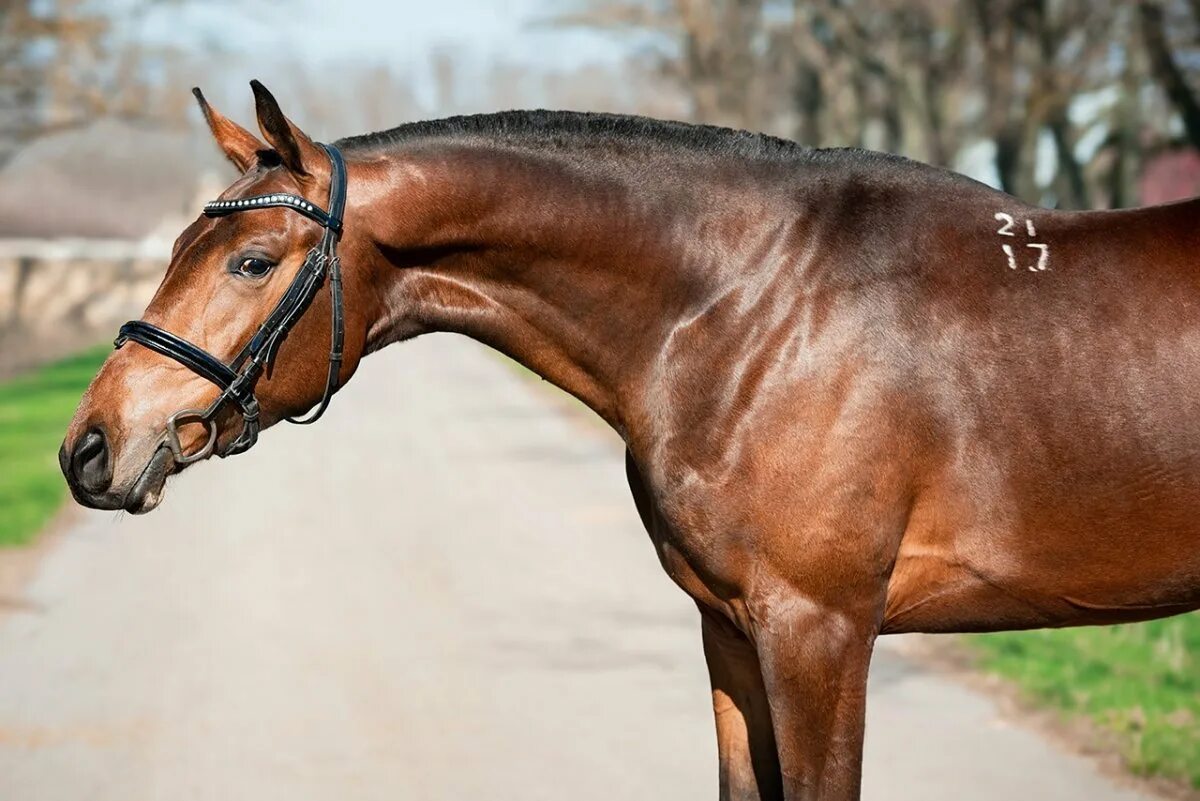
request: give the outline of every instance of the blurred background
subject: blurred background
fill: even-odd
[[[331,553],[280,539],[269,515],[255,523],[210,501],[238,493],[232,464],[199,477],[146,522],[67,513],[54,455],[65,424],[117,325],[139,315],[158,283],[174,237],[230,179],[187,90],[197,84],[222,111],[253,128],[248,79],[261,78],[308,133],[328,140],[420,119],[501,109],[541,107],[634,113],[763,131],[816,147],[853,146],[890,151],[966,173],[1032,203],[1075,210],[1157,203],[1200,195],[1200,2],[1196,0],[654,0],[623,2],[599,0],[338,0],[0,0],[0,799],[76,798],[106,786],[113,797],[223,797],[211,774],[221,758],[236,762],[262,743],[211,755],[205,771],[170,768],[194,743],[172,752],[155,728],[161,708],[108,725],[95,722],[125,704],[112,677],[141,657],[96,640],[97,627],[120,625],[94,601],[109,582],[148,582],[127,601],[132,626],[160,599],[148,574],[174,585],[170,642],[199,658],[211,683],[160,691],[185,723],[197,692],[209,726],[224,732],[234,719],[269,741],[275,727],[339,729],[329,719],[299,723],[266,710],[243,720],[229,710],[245,706],[224,666],[245,656],[212,630],[227,588],[187,571],[201,548],[211,577],[246,559],[247,542],[263,561],[236,596],[253,607],[287,596],[273,560],[304,554],[328,567]],[[584,664],[584,682],[548,700],[537,694],[555,683],[542,672],[483,694],[515,693],[510,705],[476,704],[466,730],[487,739],[493,759],[451,747],[417,757],[373,752],[372,763],[410,766],[388,778],[435,796],[457,792],[551,798],[555,785],[529,790],[540,763],[511,749],[524,731],[576,773],[574,790],[658,794],[678,775],[711,790],[711,726],[694,617],[661,576],[621,488],[619,451],[596,422],[472,346],[440,343],[392,359],[396,375],[361,382],[406,409],[420,406],[399,373],[416,371],[442,402],[410,424],[379,408],[378,428],[422,463],[465,418],[497,449],[487,459],[465,450],[454,470],[406,473],[416,502],[455,485],[451,504],[478,505],[479,521],[415,516],[400,539],[371,539],[379,519],[320,519],[395,556],[378,579],[381,599],[400,573],[446,570],[441,587],[501,582],[485,564],[550,550],[543,585],[561,593],[527,598],[526,616],[583,587],[596,590],[595,607],[548,623],[549,667]],[[1156,793],[1195,798],[1200,790],[1200,619],[1188,616],[1138,626],[912,642],[878,668],[892,694],[869,747],[868,776],[902,771],[922,797],[1132,797]],[[496,675],[495,653],[522,660],[526,629],[501,620],[502,642],[476,652],[445,646],[460,683],[429,685],[441,662],[404,679],[439,700],[415,710],[370,703],[412,720],[438,719],[447,742],[457,742],[464,689]],[[298,471],[314,441],[341,455],[311,467],[354,499],[363,470],[342,444],[356,424],[335,415],[315,441],[282,434],[246,460],[263,471]],[[429,588],[346,615],[356,620],[427,615],[469,636],[474,630]],[[620,529],[626,545],[602,557],[557,550],[563,519],[580,529]],[[556,502],[498,483],[492,469],[575,477]],[[528,552],[499,554],[474,550],[510,512],[524,521]],[[619,698],[635,691],[660,699],[651,724],[591,695],[604,682]],[[378,654],[356,640],[333,672],[354,685]],[[904,733],[932,715],[943,741],[920,757]],[[246,644],[287,631],[283,606],[244,632]],[[421,528],[460,531],[463,551],[430,552]],[[642,578],[656,590],[611,595],[606,570]],[[340,402],[371,420],[371,392],[352,385]],[[365,562],[345,564],[347,583],[373,586]],[[611,626],[581,635],[575,623],[598,610]],[[415,777],[441,770],[461,783],[422,786]],[[635,775],[625,761],[653,757],[661,772]],[[103,541],[147,571],[78,543]],[[952,751],[968,768],[952,778],[937,761]],[[632,656],[604,650],[631,636],[645,647]],[[467,469],[492,490],[467,498]],[[989,774],[988,754],[1004,754],[1004,775]],[[156,778],[128,786],[111,777],[147,773]],[[595,744],[567,725],[591,720]],[[591,748],[620,759],[579,761]],[[387,696],[390,681],[370,673],[377,693]],[[872,780],[879,797],[908,798]],[[523,758],[529,775],[504,784]],[[488,770],[462,773],[457,758]],[[63,697],[54,676],[77,688]],[[402,666],[374,665],[394,678]],[[523,503],[545,510],[531,521]],[[1125,790],[1131,775],[1150,781]],[[258,785],[267,798],[281,785]]]
[[[107,0],[5,0],[0,25],[0,236],[6,239],[84,238],[109,240],[107,254],[128,262],[152,261],[226,175],[198,122],[188,87],[200,84],[217,106],[247,118],[246,78],[258,76],[289,102],[287,110],[317,136],[328,138],[391,127],[407,120],[506,108],[545,107],[631,112],[764,131],[816,147],[855,146],[884,150],[956,169],[1033,203],[1065,208],[1121,207],[1188,197],[1200,192],[1200,6],[1190,0],[1111,2],[1080,0],[647,0],[643,2],[446,0],[434,10],[414,3],[350,0],[325,8],[313,0]],[[43,325],[21,349],[8,347],[0,368],[48,345],[50,315],[21,303],[20,268],[0,299],[9,339],[27,325]],[[118,318],[114,294],[96,292],[101,310],[78,298],[59,299],[73,325]],[[8,260],[34,255],[9,242],[0,254]]]

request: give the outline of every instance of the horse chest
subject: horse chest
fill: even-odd
[[[730,601],[738,597],[745,586],[753,556],[724,534],[721,517],[711,512],[703,494],[697,497],[679,490],[652,492],[635,472],[630,472],[630,484],[637,506],[662,567],[673,582],[700,604],[710,608],[728,610]]]

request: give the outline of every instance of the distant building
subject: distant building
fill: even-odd
[[[0,172],[0,238],[48,238],[77,237],[140,240],[160,228],[167,217],[192,220],[200,210],[195,205],[200,175],[215,166],[217,157],[210,140],[189,132],[154,129],[103,119],[85,128],[45,137],[22,149]]]
[[[214,169],[221,161],[208,136],[134,126],[104,119],[84,129],[49,136],[23,148],[0,172],[0,377],[108,338],[121,322],[139,316],[161,280],[174,238],[199,214],[203,203],[224,188],[220,175],[233,176],[232,167],[218,174]]]

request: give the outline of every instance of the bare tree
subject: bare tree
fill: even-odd
[[[654,42],[653,64],[663,75],[673,79],[689,98],[693,118],[715,124],[769,128],[772,100],[768,87],[773,85],[764,67],[771,29],[766,16],[769,0],[615,0],[611,2],[592,0],[549,20],[551,25],[578,26],[648,37]]]
[[[1136,182],[1144,156],[1171,143],[1171,110],[1182,120],[1189,140],[1200,148],[1200,99],[1191,70],[1200,62],[1200,0],[988,0],[676,0],[652,0],[646,3],[581,0],[574,10],[558,17],[557,22],[649,36],[660,72],[674,78],[689,97],[695,120],[783,133],[813,146],[858,145],[907,154],[936,164],[953,165],[973,146],[990,142],[995,176],[1003,189],[1031,201],[1078,207],[1136,202]],[[1159,86],[1164,102],[1144,90]],[[1108,134],[1095,146],[1097,125]],[[1056,168],[1047,184],[1046,165]]]
[[[41,136],[86,125],[103,116],[160,123],[173,118],[183,109],[177,102],[166,102],[159,96],[152,63],[160,70],[169,68],[173,51],[125,41],[114,34],[114,18],[102,5],[84,0],[0,0],[0,166],[23,145]],[[119,11],[128,22],[157,5],[182,3],[187,0],[134,0]]]

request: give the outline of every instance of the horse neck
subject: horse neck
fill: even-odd
[[[596,160],[496,147],[454,144],[390,156],[370,165],[360,194],[369,200],[369,208],[351,211],[347,224],[366,229],[379,256],[374,281],[381,301],[379,315],[369,326],[368,351],[427,332],[444,331],[464,334],[497,349],[583,401],[620,432],[625,433],[625,408],[665,337],[701,286],[682,267],[677,207],[669,209],[666,194],[650,190],[629,170],[595,168]]]

